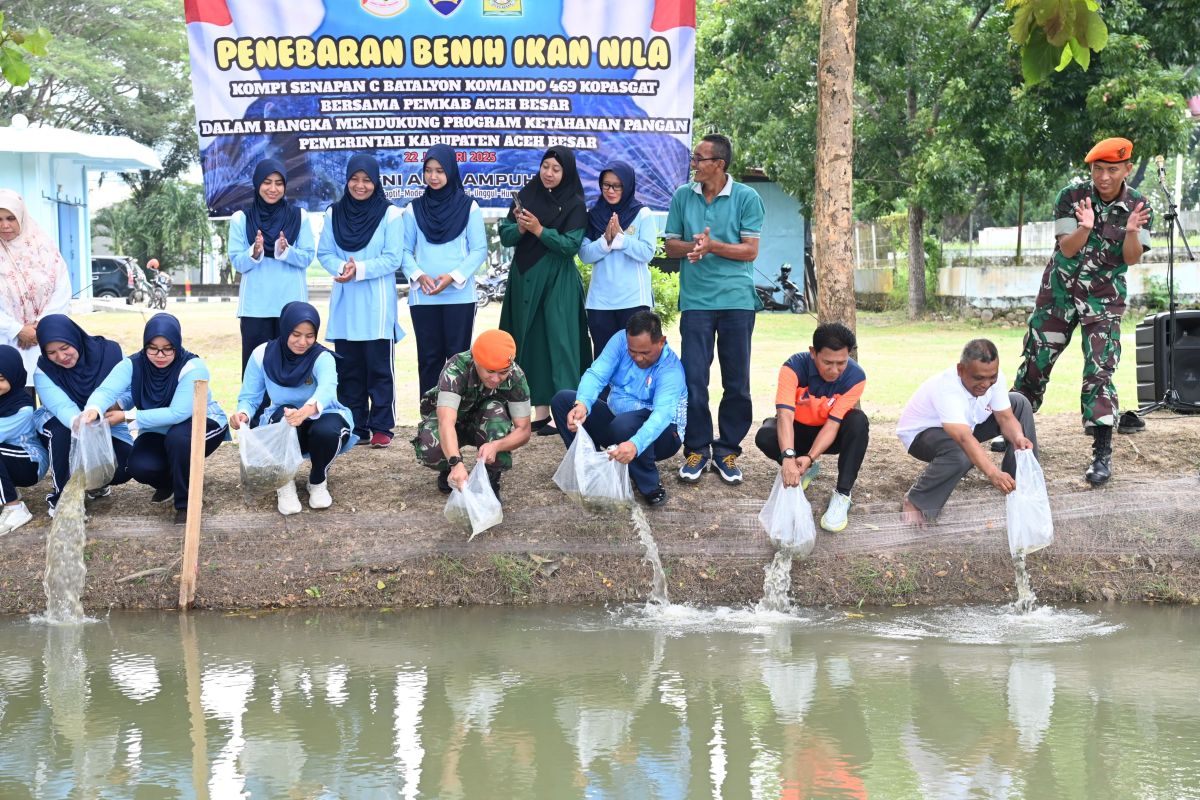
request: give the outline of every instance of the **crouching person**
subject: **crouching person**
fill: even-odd
[[[904,497],[902,509],[906,521],[920,526],[938,516],[958,482],[974,466],[982,472],[996,489],[1006,495],[1015,489],[1015,449],[1032,449],[1037,456],[1034,416],[1030,401],[1020,393],[1006,391],[1007,382],[1000,371],[998,353],[994,344],[986,339],[974,339],[965,346],[958,364],[925,381],[906,405],[897,424],[897,434],[910,455],[929,464]],[[997,468],[979,442],[1003,435],[1006,445],[1001,467]]]
[[[661,505],[667,499],[656,462],[672,457],[681,447],[686,417],[686,382],[681,361],[667,344],[659,317],[652,311],[643,310],[632,314],[624,329],[610,338],[598,357],[583,375],[577,391],[561,390],[553,397],[551,407],[557,428],[569,448],[581,423],[598,446],[616,446],[609,454],[609,458],[628,465],[633,484],[651,506]],[[606,400],[598,399],[606,388],[610,391]]]
[[[462,488],[470,475],[462,460],[462,446],[477,447],[477,459],[485,463],[490,483],[499,500],[500,473],[511,468],[513,451],[527,443],[531,435],[531,408],[528,382],[521,368],[515,363],[516,345],[511,335],[501,330],[488,330],[479,335],[470,350],[451,357],[441,371],[437,384],[422,397],[420,409],[422,417],[413,442],[419,463],[438,471],[437,486],[442,493],[449,494],[452,486]]]
[[[33,399],[25,389],[27,374],[20,352],[12,346],[0,344],[0,504],[0,536],[12,532],[32,519],[32,515],[20,497],[17,487],[31,487],[45,476],[49,462],[49,455],[34,430],[34,416]]]
[[[776,417],[765,421],[756,435],[755,445],[769,458],[781,464],[783,484],[788,487],[800,485],[805,489],[820,472],[818,460],[824,453],[838,454],[838,479],[827,508],[820,520],[821,527],[828,532],[840,532],[847,526],[852,490],[866,455],[869,438],[869,422],[864,412],[856,407],[865,389],[865,372],[848,354],[857,347],[854,333],[840,323],[825,323],[815,329],[810,350],[792,355],[780,369],[776,399]]]
[[[283,307],[279,321],[280,336],[253,349],[247,363],[237,411],[229,420],[233,430],[250,424],[265,395],[271,399],[258,418],[258,425],[283,420],[296,428],[301,451],[311,462],[307,485],[309,507],[313,509],[326,509],[333,503],[327,484],[329,468],[336,456],[353,446],[359,438],[352,433],[353,413],[337,402],[337,372],[334,352],[317,342],[321,318],[315,308],[306,302],[294,301]],[[277,504],[280,514],[298,514],[302,509],[293,480],[277,491]]]

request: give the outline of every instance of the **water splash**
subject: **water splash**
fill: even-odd
[[[1030,579],[1026,565],[1026,553],[1022,551],[1012,557],[1015,574],[1015,580],[1018,596],[1012,607],[1018,614],[1027,614],[1034,610],[1038,600],[1032,589]]]
[[[762,599],[758,603],[755,608],[760,611],[787,613],[791,606],[789,594],[791,583],[791,574],[794,552],[788,548],[781,547],[777,550],[771,563],[764,568],[765,575]]]
[[[653,572],[651,593],[647,601],[648,605],[667,606],[671,604],[668,595],[666,577],[661,562],[657,544],[653,537],[649,522],[642,508],[635,503],[632,508],[631,516],[634,527],[637,532],[639,540],[645,549],[643,561],[651,566]]]
[[[84,481],[83,471],[77,471],[69,480],[57,504],[46,546],[46,568],[43,585],[47,601],[46,613],[39,620],[51,624],[76,624],[86,621],[80,599],[85,584],[86,568],[84,561],[85,530]]]

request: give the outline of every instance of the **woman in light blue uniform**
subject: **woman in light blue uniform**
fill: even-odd
[[[235,212],[230,221],[229,236],[229,258],[234,268],[241,274],[238,313],[242,343],[242,370],[244,375],[249,354],[259,345],[279,335],[279,317],[283,306],[292,301],[306,301],[308,296],[306,274],[315,253],[316,245],[306,211],[288,202],[285,197],[287,177],[284,165],[277,159],[265,159],[256,166],[253,177],[255,193],[253,203],[243,211]]]
[[[32,396],[25,389],[28,376],[20,352],[12,346],[0,344],[0,504],[0,536],[12,532],[32,519],[32,515],[20,497],[17,486],[33,486],[43,478],[48,468],[49,456],[34,430],[34,413]]]
[[[118,344],[101,336],[89,336],[81,327],[64,315],[55,313],[42,319],[38,325],[41,353],[34,376],[34,385],[42,404],[35,414],[35,426],[50,451],[53,492],[46,497],[50,515],[54,516],[57,502],[70,477],[71,426],[92,394],[124,357]],[[114,477],[108,486],[87,493],[88,500],[108,496],[112,486],[128,482],[127,462],[134,443],[129,428],[117,412],[131,404],[127,393],[117,399],[113,407],[105,410],[109,421],[116,466]]]
[[[373,447],[387,447],[391,442],[395,423],[394,344],[405,335],[398,325],[395,273],[402,265],[403,251],[400,209],[386,200],[377,160],[361,153],[350,158],[346,170],[346,187],[341,199],[330,207],[318,247],[318,261],[334,278],[327,335],[338,354],[338,400],[353,412],[354,434]]]
[[[315,308],[306,302],[293,302],[284,307],[280,320],[281,333],[277,338],[256,348],[251,356],[238,400],[238,410],[229,420],[234,430],[250,423],[266,397],[268,404],[259,418],[259,424],[284,420],[296,428],[301,450],[312,461],[307,486],[310,508],[327,509],[333,502],[327,487],[328,468],[337,455],[353,446],[357,439],[352,432],[353,416],[336,398],[338,382],[335,354],[317,342],[320,318]],[[285,515],[298,513],[302,510],[293,481],[277,491],[278,510]]]
[[[174,496],[175,524],[183,524],[186,518],[190,469],[191,426],[194,381],[210,379],[209,370],[201,358],[183,349],[180,322],[170,314],[158,313],[145,324],[142,350],[121,361],[88,399],[82,415],[83,423],[95,422],[104,409],[111,409],[118,398],[128,395],[131,403],[125,410],[111,412],[120,421],[136,417],[139,432],[129,457],[128,470],[132,478],[155,489],[151,502],[164,502]],[[207,402],[205,444],[205,457],[212,454],[228,434],[226,415],[213,399],[210,389]]]
[[[624,161],[614,161],[607,165],[599,177],[600,197],[589,212],[588,225],[580,252],[580,260],[593,265],[585,306],[594,355],[597,359],[613,335],[624,330],[630,317],[639,310],[652,310],[654,304],[649,263],[654,256],[658,234],[650,209],[636,200],[636,178],[633,168]]]
[[[424,164],[425,192],[406,208],[402,220],[404,251],[404,270],[411,286],[408,301],[417,350],[420,397],[435,386],[447,359],[470,349],[476,305],[476,284],[474,276],[487,259],[487,244],[482,213],[479,206],[464,192],[454,149],[440,144],[428,149]]]

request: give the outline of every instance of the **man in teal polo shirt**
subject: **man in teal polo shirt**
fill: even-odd
[[[690,158],[695,180],[677,189],[671,203],[664,233],[667,257],[681,259],[679,304],[680,308],[681,359],[685,374],[688,397],[684,463],[679,472],[680,480],[696,482],[711,464],[726,483],[739,484],[744,478],[736,462],[741,453],[741,442],[751,426],[753,409],[749,382],[752,335],[756,309],[760,308],[754,288],[753,274],[764,217],[763,201],[753,189],[735,181],[726,171],[732,159],[732,146],[726,137],[714,134],[703,137]],[[722,373],[723,395],[718,412],[718,438],[714,440],[708,388],[714,345]]]

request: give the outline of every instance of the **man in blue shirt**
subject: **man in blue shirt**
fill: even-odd
[[[577,391],[561,390],[553,397],[551,407],[557,428],[569,448],[581,423],[598,446],[611,447],[609,457],[628,466],[633,484],[651,506],[661,505],[667,499],[656,462],[671,457],[679,450],[685,430],[687,399],[683,366],[679,359],[667,344],[660,318],[652,311],[642,310],[629,319],[625,330],[614,335],[582,378]],[[606,387],[609,393],[606,400],[599,399]]]
[[[741,453],[741,443],[752,423],[753,406],[750,391],[751,340],[756,312],[761,306],[754,290],[753,274],[765,212],[762,199],[753,189],[734,180],[727,171],[732,159],[732,147],[727,137],[713,134],[704,137],[690,158],[695,180],[677,189],[672,198],[664,232],[666,255],[681,260],[679,293],[681,357],[686,376],[689,424],[685,441],[685,462],[679,471],[680,480],[696,483],[710,464],[727,484],[740,484],[744,477],[736,462]],[[723,393],[718,412],[718,436],[714,440],[708,390],[714,347],[720,364]]]

